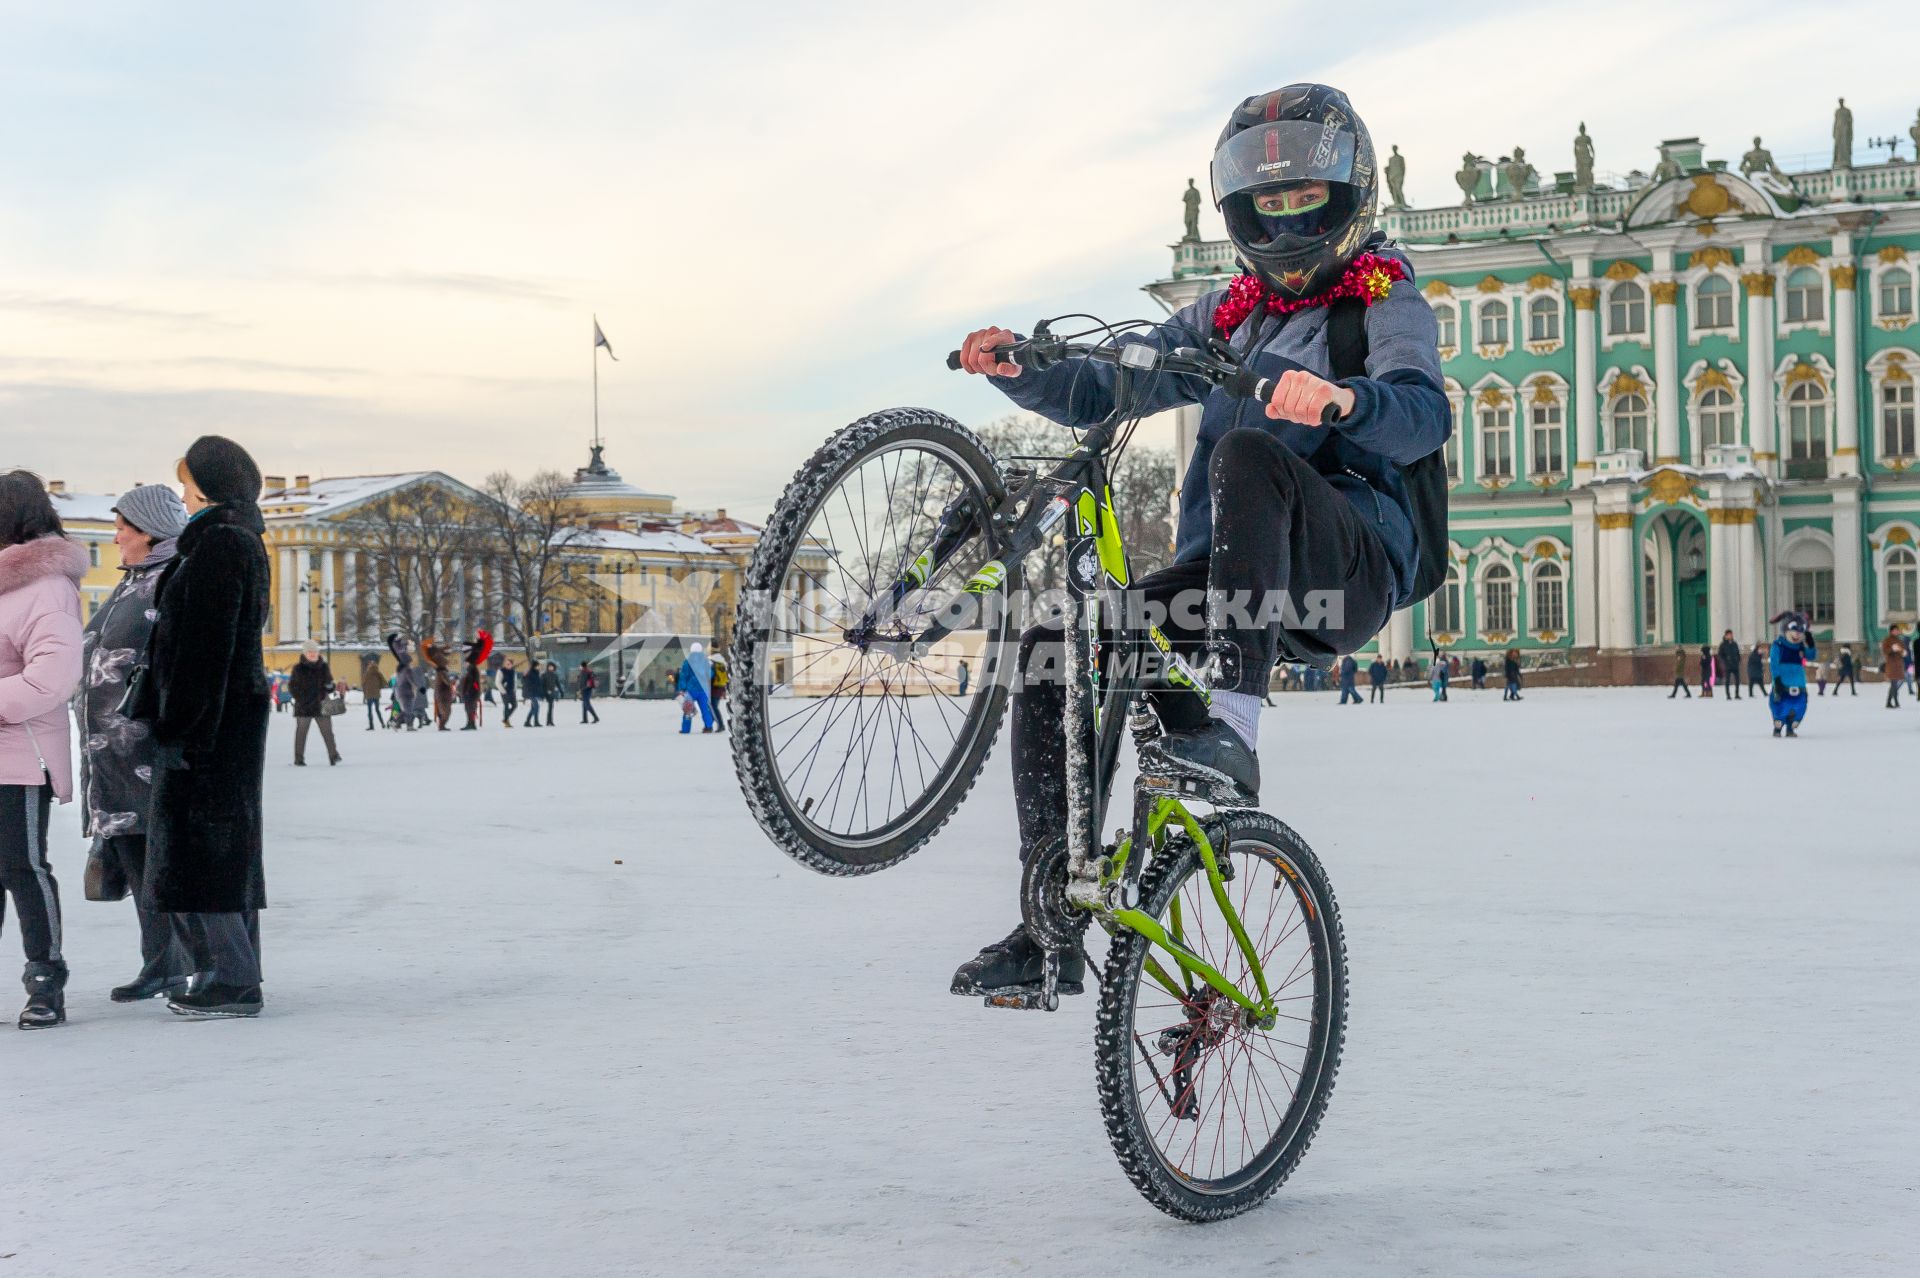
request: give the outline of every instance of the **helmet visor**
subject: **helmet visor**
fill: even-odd
[[[1353,183],[1357,144],[1354,132],[1331,123],[1284,119],[1237,132],[1216,150],[1210,169],[1216,207],[1234,194],[1277,183],[1316,180],[1346,184]]]

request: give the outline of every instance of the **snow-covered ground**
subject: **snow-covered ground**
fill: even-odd
[[[1345,914],[1353,994],[1345,1064],[1317,1143],[1276,1200],[1223,1226],[1183,1226],[1149,1208],[1120,1174],[1103,1134],[1093,1086],[1090,997],[1051,1015],[989,1011],[945,993],[951,968],[1013,922],[1015,871],[1004,740],[958,820],[906,866],[858,881],[820,879],[774,852],[743,810],[723,738],[677,735],[671,707],[606,704],[603,726],[465,734],[366,734],[348,714],[340,769],[289,767],[291,721],[277,717],[268,782],[267,1014],[257,1022],[183,1023],[158,1004],[112,1006],[105,991],[137,968],[132,908],[80,900],[83,849],[71,807],[56,826],[73,977],[68,1028],[0,1036],[0,1275],[889,1275],[898,1274],[1853,1275],[1920,1271],[1920,840],[1913,800],[1920,711],[1883,712],[1876,686],[1856,699],[1814,701],[1803,740],[1773,741],[1759,703],[1669,702],[1656,689],[1457,694],[1446,706],[1400,689],[1382,709],[1292,695],[1266,714],[1262,747],[1268,806],[1298,827],[1325,861]]]

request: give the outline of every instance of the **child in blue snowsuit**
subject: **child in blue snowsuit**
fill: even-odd
[[[710,658],[705,655],[701,643],[695,642],[690,645],[688,653],[679,670],[677,680],[677,690],[691,699],[701,712],[704,725],[702,731],[708,733],[714,732],[714,716],[709,690],[713,669]],[[680,732],[684,734],[690,733],[692,719],[689,715],[682,717]]]
[[[1781,625],[1781,634],[1771,643],[1770,658],[1773,681],[1769,703],[1774,722],[1773,735],[1795,737],[1797,725],[1804,716],[1807,704],[1806,663],[1817,658],[1817,651],[1801,614],[1789,611],[1772,619]]]

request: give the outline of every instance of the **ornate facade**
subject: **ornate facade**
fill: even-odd
[[[1621,679],[1635,672],[1622,656],[1717,640],[1727,628],[1746,646],[1769,634],[1768,618],[1789,606],[1808,612],[1822,641],[1874,645],[1891,624],[1920,617],[1920,480],[1915,388],[1920,372],[1920,165],[1900,161],[1782,175],[1758,144],[1736,174],[1690,139],[1663,144],[1657,175],[1594,186],[1588,164],[1542,191],[1529,166],[1505,165],[1495,182],[1459,179],[1468,199],[1456,208],[1384,210],[1379,224],[1406,249],[1438,319],[1454,432],[1448,447],[1452,571],[1442,592],[1396,615],[1379,644],[1393,658],[1438,647],[1470,652],[1518,647],[1546,663],[1595,661]],[[1169,309],[1225,284],[1235,268],[1231,244],[1189,238],[1174,247],[1173,274],[1147,287]],[[1185,409],[1178,430],[1184,462],[1198,413]]]

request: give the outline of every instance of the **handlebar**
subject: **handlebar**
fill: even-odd
[[[988,348],[987,353],[1007,362],[1022,355],[1025,367],[1044,369],[1067,358],[1081,358],[1099,362],[1120,364],[1138,371],[1155,371],[1202,377],[1232,396],[1267,403],[1272,399],[1276,379],[1259,376],[1243,365],[1229,347],[1217,338],[1210,340],[1208,351],[1184,346],[1165,353],[1141,341],[1121,344],[1108,341],[1095,344],[1070,342],[1047,333],[1043,324],[1034,336],[1007,345]],[[1319,425],[1332,427],[1340,418],[1338,407],[1329,403],[1323,410]],[[961,367],[962,351],[954,350],[947,356],[947,367],[957,372]]]

